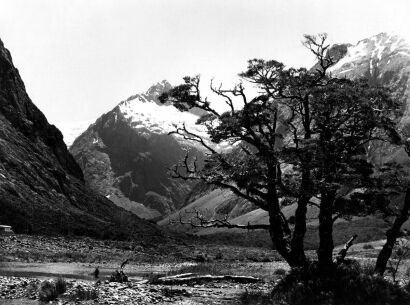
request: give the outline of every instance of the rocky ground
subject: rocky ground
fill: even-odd
[[[145,241],[123,241],[97,240],[89,238],[69,237],[54,237],[29,235],[0,236],[0,261],[35,262],[70,262],[93,263],[118,263],[126,259],[139,263],[179,262],[194,261],[204,259],[215,260],[234,261],[269,262],[281,260],[279,255],[267,247],[263,248],[244,247],[216,244],[211,243],[207,240],[183,239],[170,238],[167,243],[149,243]]]
[[[244,294],[254,290],[258,294],[268,294],[276,280],[286,272],[287,265],[281,261],[274,251],[267,249],[225,246],[196,242],[188,243],[184,241],[154,246],[141,243],[94,240],[87,238],[74,238],[18,235],[0,237],[0,304],[38,304],[41,283],[47,280],[55,281],[61,274],[67,283],[67,291],[56,299],[53,304],[231,304],[239,304]],[[192,272],[200,274],[227,275],[248,275],[258,277],[261,281],[254,283],[238,283],[227,281],[197,282],[181,285],[163,285],[153,284],[155,278],[183,272]],[[108,281],[110,274],[116,270],[124,259],[130,259],[124,270],[130,278],[130,282],[122,284]],[[97,266],[101,272],[97,283],[92,274]]]
[[[165,304],[237,304],[241,302],[242,295],[248,291],[253,290],[268,294],[272,287],[272,283],[244,284],[238,284],[227,282],[217,282],[213,283],[176,286],[153,285],[144,281],[124,283],[118,283],[106,281],[96,285],[94,282],[74,280],[68,280],[67,285],[68,289],[65,293],[60,295],[52,304]],[[24,302],[28,304],[38,304],[38,288],[40,284],[40,280],[21,277],[0,277],[0,304],[18,304],[18,301]]]
[[[269,294],[276,282],[287,273],[288,267],[275,252],[266,248],[250,248],[221,245],[198,241],[171,240],[168,244],[152,245],[141,242],[126,242],[95,240],[90,238],[33,236],[27,235],[0,236],[0,305],[30,305],[39,304],[41,287],[45,281],[56,281],[59,277],[64,279],[67,288],[52,304],[227,304],[268,304]],[[253,283],[239,283],[223,280],[206,282],[202,281],[193,281],[183,285],[159,285],[157,279],[164,276],[170,276],[183,273],[247,276],[258,277],[260,281]],[[347,256],[359,260],[365,264],[374,260],[384,241],[378,241],[364,244],[355,244]],[[110,277],[127,258],[129,260],[124,269],[130,281],[126,283],[109,282]],[[98,266],[100,275],[95,279],[93,273]],[[403,266],[410,266],[410,261],[406,261]]]

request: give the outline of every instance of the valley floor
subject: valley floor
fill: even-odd
[[[169,244],[151,245],[147,241],[133,242],[104,241],[87,238],[76,238],[17,235],[0,236],[0,304],[38,304],[38,289],[42,281],[63,277],[67,284],[67,292],[59,297],[53,304],[210,304],[270,304],[262,300],[268,299],[273,286],[286,272],[289,268],[279,257],[275,251],[264,248],[258,248],[220,245],[202,241],[170,240]],[[155,279],[162,276],[173,275],[181,273],[251,276],[262,279],[256,283],[237,283],[230,281],[193,282],[182,285],[163,285],[155,284]],[[383,242],[379,242],[353,245],[349,255],[364,262],[373,260]],[[112,283],[108,281],[109,277],[127,258],[129,261],[124,270],[131,281],[127,283]],[[99,266],[99,283],[94,278],[93,271]],[[88,300],[90,291],[94,293],[93,300]],[[314,256],[313,250],[309,255]]]
[[[96,303],[101,304],[239,304],[244,293],[254,292],[268,295],[274,283],[288,269],[287,264],[281,261],[275,251],[264,248],[253,248],[234,246],[224,246],[194,241],[172,240],[166,245],[151,245],[145,241],[139,242],[125,242],[96,240],[88,238],[76,238],[18,235],[0,236],[0,304],[38,304],[38,288],[41,282],[48,279],[55,279],[61,276],[67,281],[68,291],[57,300],[54,304],[67,304],[76,303],[74,291],[81,287],[87,290],[93,290],[96,282],[93,275],[94,268],[99,267],[100,273],[99,277],[101,282],[97,285],[98,295]],[[192,272],[200,274],[227,275],[245,275],[261,278],[261,282],[248,284],[227,281],[207,282],[194,282],[184,286],[150,284],[155,277],[176,274],[186,272]],[[129,262],[123,270],[129,276],[130,282],[124,284],[108,282],[109,276],[128,258]],[[93,301],[80,301],[81,304],[95,303]]]

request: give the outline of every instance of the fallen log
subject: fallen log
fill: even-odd
[[[187,284],[201,281],[202,282],[208,282],[213,281],[226,280],[241,283],[252,283],[260,281],[260,279],[255,277],[249,276],[222,275],[214,276],[209,274],[207,275],[190,275],[185,277],[177,276],[173,276],[158,278],[157,281],[158,284],[170,285],[179,284]]]
[[[162,277],[163,278],[169,279],[178,278],[185,278],[196,275],[193,273],[182,273],[184,274],[179,274],[170,276]]]

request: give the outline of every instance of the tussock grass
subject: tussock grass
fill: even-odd
[[[274,305],[273,301],[272,300],[271,294],[267,292],[259,290],[247,290],[241,295],[240,300],[240,304],[243,305]]]
[[[61,277],[60,277],[53,281],[43,281],[40,285],[38,295],[39,300],[43,302],[49,302],[54,300],[60,295],[67,291],[67,284],[65,280]]]

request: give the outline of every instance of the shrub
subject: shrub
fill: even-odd
[[[245,289],[247,290],[241,295],[240,300],[240,304],[245,305],[271,305],[275,304],[272,300],[269,293],[264,292],[259,290],[249,290]]]
[[[272,293],[274,304],[289,305],[354,305],[359,304],[386,305],[397,305],[410,304],[410,295],[396,284],[389,282],[382,278],[371,275],[365,273],[359,263],[352,261],[343,264],[333,270],[329,270],[326,274],[320,273],[316,264],[312,264],[308,267],[304,269],[294,269],[285,277],[280,282],[275,288]]]
[[[286,274],[287,270],[286,270],[282,268],[279,268],[275,270],[274,273],[276,275],[282,276]]]
[[[53,281],[43,281],[40,286],[38,296],[39,300],[44,302],[48,302],[54,300],[61,294],[65,293],[67,290],[67,283],[61,276]]]
[[[360,264],[360,268],[361,274],[365,275],[369,275],[370,276],[374,275],[375,265],[374,263],[367,261],[369,262],[362,263]]]
[[[363,249],[367,250],[374,249],[374,246],[370,244],[365,244],[364,246],[363,244]]]
[[[67,282],[63,279],[65,278],[60,277],[56,279],[54,284],[55,284],[56,293],[59,295],[65,293],[67,290]]]
[[[386,269],[387,273],[390,273],[391,277],[394,282],[399,282],[401,276],[406,276],[406,274],[402,275],[400,271],[401,267],[401,265],[407,261],[410,257],[410,241],[406,239],[399,239],[396,243],[394,249],[394,250],[388,262],[388,265]]]
[[[110,282],[120,282],[118,283],[128,282],[128,278],[122,270],[117,270],[113,272],[110,278]]]
[[[39,290],[38,297],[40,301],[47,302],[55,300],[58,296],[58,295],[55,284],[53,282],[47,281],[43,281],[40,286]]]

